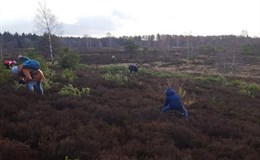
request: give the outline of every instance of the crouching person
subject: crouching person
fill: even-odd
[[[131,76],[135,73],[138,72],[138,66],[135,64],[130,64],[129,67],[128,66],[130,76]]]
[[[188,113],[186,109],[183,105],[180,99],[180,98],[175,92],[172,88],[168,88],[166,91],[166,97],[164,105],[162,109],[162,112],[167,112],[171,110],[176,110],[181,112],[181,113],[184,118],[188,119]]]
[[[32,92],[36,91],[39,95],[44,95],[42,85],[42,83],[45,78],[43,73],[40,69],[36,70],[28,68],[23,68],[23,65],[19,65],[12,68],[12,71],[13,73],[18,75],[20,80],[19,79],[19,84],[27,84],[27,86],[28,90]]]

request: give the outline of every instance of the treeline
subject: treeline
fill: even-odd
[[[243,36],[226,35],[220,36],[202,36],[166,35],[162,35],[159,34],[155,35],[149,35],[129,37],[125,36],[117,38],[115,37],[105,37],[101,38],[87,37],[63,37],[53,36],[53,50],[57,52],[61,48],[67,48],[79,51],[83,51],[99,49],[128,49],[133,52],[135,49],[152,50],[169,51],[173,49],[180,48],[185,48],[185,52],[192,53],[196,52],[196,49],[202,46],[206,47],[213,46],[218,47],[229,48],[229,50],[240,48],[244,46],[246,51],[249,54],[259,54],[260,48],[260,38],[255,38]],[[14,52],[17,50],[32,48],[43,53],[48,53],[49,48],[48,37],[47,35],[40,36],[35,34],[17,34],[19,33],[12,34],[8,32],[3,32],[5,33],[0,33],[1,44],[1,48],[3,53]]]

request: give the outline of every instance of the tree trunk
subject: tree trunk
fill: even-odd
[[[54,60],[52,47],[51,34],[50,33],[48,34],[49,38],[49,47],[50,53],[52,64],[54,64]]]

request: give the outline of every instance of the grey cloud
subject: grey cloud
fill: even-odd
[[[133,19],[129,16],[117,10],[115,10],[111,13],[112,14],[107,16],[85,17],[80,17],[75,24],[69,24],[63,23],[62,25],[61,32],[64,33],[60,36],[68,36],[66,35],[75,36],[82,36],[87,34],[90,35],[94,35],[103,36],[107,34],[109,32],[114,32],[122,27],[123,27],[123,25],[122,21],[125,20],[131,20]],[[36,33],[35,31],[36,29],[33,22],[24,20],[25,21],[16,21],[15,23],[3,24],[3,28],[2,31],[9,31],[10,33],[14,33],[16,32],[20,34],[23,33]]]
[[[26,33],[24,34],[31,33],[32,33],[35,28],[33,23],[29,21],[23,20],[25,21],[17,21],[10,23],[12,22],[7,23],[3,23],[2,26],[2,30],[1,28],[2,32],[3,32],[7,31],[14,34],[15,33],[20,33],[18,34]]]
[[[71,35],[79,35],[81,36],[86,34],[101,35],[106,35],[107,32],[112,32],[117,30],[121,27],[123,27],[122,21],[125,20],[134,20],[130,16],[123,13],[118,10],[114,10],[111,14],[112,15],[105,16],[87,17],[83,17],[79,18],[77,22],[74,24],[63,24],[63,28],[64,34]]]
[[[117,26],[115,22],[109,17],[82,17],[78,19],[77,23],[73,24],[63,24],[63,29],[65,34],[72,35],[76,35],[93,34],[97,35],[99,34],[103,35],[107,33],[108,32],[113,31],[117,29]]]

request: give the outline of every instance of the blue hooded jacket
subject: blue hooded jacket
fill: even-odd
[[[179,110],[183,108],[183,105],[179,97],[174,91],[172,88],[168,88],[166,91],[166,99],[164,105],[164,106],[168,106],[168,104],[170,108],[177,110]]]

